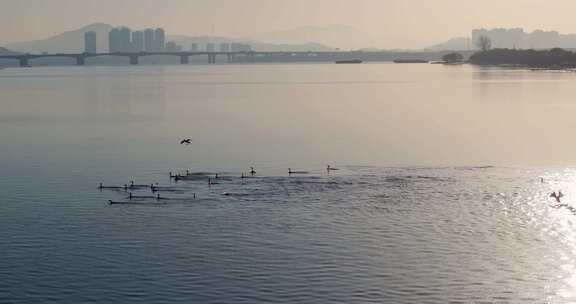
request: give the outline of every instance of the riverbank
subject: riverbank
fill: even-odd
[[[576,69],[576,53],[558,48],[547,50],[541,50],[495,49],[478,52],[472,55],[469,60],[472,64],[484,66],[488,66],[509,67],[531,69],[546,70],[571,70]]]

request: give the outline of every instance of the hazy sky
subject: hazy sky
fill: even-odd
[[[218,35],[241,37],[248,37],[254,34],[275,30],[282,30],[304,25],[317,25],[342,24],[354,26],[372,36],[376,47],[397,48],[423,47],[457,36],[467,35],[471,29],[481,27],[523,27],[528,30],[539,29],[552,29],[567,33],[576,31],[576,0],[362,0],[0,0],[0,43],[43,38],[67,30],[76,29],[89,23],[100,22],[142,28],[153,25],[163,26],[170,34],[202,35],[211,33],[213,24]]]

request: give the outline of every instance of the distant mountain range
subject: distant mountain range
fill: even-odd
[[[367,34],[353,27],[342,25],[331,25],[323,27],[313,26],[304,26],[288,30],[267,32],[250,37],[237,38],[210,36],[167,35],[167,41],[173,41],[188,51],[193,43],[198,44],[202,50],[206,43],[226,43],[237,42],[250,44],[255,51],[317,51],[348,50],[385,51],[376,48],[373,39]],[[423,49],[423,51],[446,51],[450,50],[459,51],[476,49],[474,41],[480,34],[492,38],[493,47],[516,48],[550,48],[555,47],[576,48],[576,34],[562,34],[552,31],[545,32],[538,30],[528,34],[519,28],[517,29],[506,29],[476,30],[472,31],[472,38],[464,37],[457,37]],[[109,24],[101,23],[94,23],[75,30],[68,31],[42,40],[8,43],[4,43],[5,49],[0,48],[0,52],[7,53],[11,51],[23,53],[40,53],[44,52],[53,53],[78,53],[84,51],[84,32],[93,31],[97,33],[98,51],[103,52],[108,51],[108,33],[114,26]]]
[[[84,52],[84,33],[88,31],[95,31],[97,34],[97,42],[100,50],[108,50],[108,32],[114,27],[110,25],[102,23],[94,23],[80,29],[69,31],[44,39],[40,40],[11,43],[6,45],[7,48],[16,51],[24,53],[40,53],[42,52],[55,53],[63,52],[74,53]]]
[[[252,39],[259,41],[265,41],[269,43],[282,44],[301,44],[312,43],[326,45],[346,50],[355,49],[369,48],[374,46],[374,42],[371,36],[353,27],[345,25],[330,25],[321,27],[317,26],[308,26],[298,27],[290,30],[276,31],[255,35]]]
[[[470,38],[464,37],[457,37],[455,38],[449,39],[448,41],[441,43],[425,48],[425,50],[435,51],[456,50],[462,51],[463,50],[469,50],[474,47],[471,42]]]
[[[9,43],[5,47],[18,52],[27,53],[40,53],[44,52],[53,53],[78,53],[84,51],[84,33],[88,31],[95,31],[97,36],[98,51],[103,52],[108,51],[108,33],[114,26],[109,24],[101,23],[95,23],[76,30],[67,31],[45,39],[32,41]],[[189,50],[192,43],[197,43],[202,47],[207,43],[238,42],[251,44],[253,49],[261,51],[277,51],[281,50],[290,51],[322,51],[335,50],[331,46],[305,39],[305,37],[314,37],[314,35],[304,35],[299,37],[293,33],[303,33],[300,29],[293,32],[289,31],[285,32],[285,40],[280,33],[274,41],[260,40],[249,38],[240,38],[218,37],[204,36],[196,37],[181,35],[167,35],[167,41],[173,41],[182,46],[184,50]]]
[[[188,50],[193,43],[198,44],[201,48],[207,44],[205,43],[213,43],[217,44],[222,43],[231,43],[236,42],[245,43],[251,45],[254,50],[263,51],[325,51],[334,50],[334,48],[321,44],[312,42],[306,43],[284,44],[267,43],[251,39],[241,38],[236,39],[234,38],[209,36],[196,36],[196,37],[181,35],[169,35],[168,40],[172,41],[183,47],[184,50]]]
[[[173,41],[188,51],[193,43],[198,44],[202,50],[206,43],[226,43],[237,42],[250,44],[254,50],[263,51],[331,51],[336,49],[345,50],[376,50],[374,41],[369,35],[353,27],[342,25],[331,25],[323,27],[313,26],[305,26],[283,31],[274,31],[256,35],[252,37],[234,38],[229,37],[205,36],[167,35],[167,41]],[[84,33],[88,31],[96,31],[97,37],[98,52],[108,52],[108,33],[115,26],[104,23],[94,23],[78,29],[64,32],[45,39],[30,41],[7,43],[5,48],[22,53],[79,53],[84,51]],[[430,51],[453,50],[467,50],[469,42],[466,37],[458,37],[425,49]]]
[[[0,48],[0,55],[13,55],[18,53],[13,51],[12,51],[8,49],[1,47]]]

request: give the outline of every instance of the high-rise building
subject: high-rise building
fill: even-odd
[[[123,52],[131,52],[132,50],[131,35],[131,31],[128,27],[123,27],[119,29],[120,34],[120,51]]]
[[[96,53],[97,51],[97,41],[96,32],[92,31],[88,31],[90,32],[85,32],[84,36],[85,48],[84,48],[86,53]]]
[[[115,28],[113,28],[109,33],[109,52],[112,53],[116,52],[120,52],[121,50],[120,34],[119,29]]]
[[[198,52],[199,50],[198,44],[196,43],[192,43],[190,49],[191,52]]]
[[[164,51],[166,42],[165,36],[165,32],[163,29],[159,28],[158,27],[155,31],[154,39],[155,41],[155,51],[160,51],[158,52]]]
[[[149,28],[144,31],[145,49],[146,52],[152,52],[154,51],[155,41],[154,35],[154,30]]]
[[[132,51],[136,52],[140,52],[144,51],[145,47],[144,49],[144,32],[142,31],[136,31],[132,32]]]
[[[143,31],[136,31],[132,32],[130,28],[124,27],[112,29],[109,33],[109,38],[110,52],[140,52],[144,51],[151,52],[160,52],[165,50],[166,46],[166,38],[164,30],[160,28],[155,29],[147,29]]]
[[[206,46],[206,51],[209,52],[215,52],[215,44],[213,43],[207,43]]]
[[[229,52],[230,50],[230,44],[228,43],[220,43],[220,52]]]

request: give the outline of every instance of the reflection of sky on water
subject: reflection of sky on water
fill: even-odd
[[[117,75],[112,75],[104,73],[95,73],[89,69],[83,70],[84,74],[81,77],[83,81],[84,103],[84,108],[87,118],[100,116],[104,118],[131,119],[162,119],[165,113],[165,87],[162,67],[158,67],[154,79],[135,77],[129,69],[125,71],[119,71]]]
[[[576,214],[568,208],[563,207],[558,209],[548,209],[543,220],[545,226],[541,229],[546,233],[548,237],[552,237],[557,243],[555,247],[556,254],[553,256],[541,256],[543,260],[554,259],[557,264],[558,276],[560,284],[550,291],[551,293],[559,296],[561,300],[557,301],[553,301],[550,303],[559,303],[572,302],[576,301]],[[546,187],[550,192],[561,190],[565,195],[561,204],[566,204],[571,207],[576,207],[576,169],[570,168],[568,169],[559,169],[550,173],[545,176]],[[548,204],[553,206],[557,204],[549,197]]]
[[[576,128],[576,112],[572,102],[572,74],[425,65],[374,64],[347,66],[311,65],[280,65],[89,67],[6,69],[0,75],[2,110],[0,122],[8,130],[20,122],[37,128],[3,133],[14,140],[24,133],[29,139],[41,134],[41,139],[47,139],[45,123],[54,128],[59,124],[63,129],[53,130],[82,140],[86,134],[105,135],[108,140],[121,142],[128,137],[133,141],[147,142],[153,150],[184,137],[194,137],[199,144],[193,147],[198,159],[227,163],[260,161],[269,163],[334,162],[340,161],[359,164],[424,165],[454,164],[541,164],[569,162],[576,159],[571,152],[576,144],[563,138],[562,131]]]
[[[531,164],[571,163],[575,144],[563,134],[574,128],[576,114],[571,103],[573,75],[422,65],[369,64],[356,66],[304,65],[42,68],[3,70],[0,74],[0,138],[3,193],[0,232],[21,236],[17,240],[37,239],[57,248],[82,247],[63,254],[50,250],[45,264],[13,263],[21,269],[49,274],[53,265],[72,269],[67,276],[53,276],[43,284],[78,282],[74,266],[92,266],[90,273],[102,277],[103,269],[116,274],[75,289],[91,300],[93,284],[120,286],[141,280],[142,272],[128,280],[122,274],[136,262],[153,275],[157,290],[167,290],[174,295],[199,290],[206,280],[231,297],[250,289],[254,298],[271,299],[271,291],[336,295],[351,302],[373,301],[391,296],[395,303],[446,302],[441,300],[570,303],[576,301],[576,216],[566,208],[552,209],[549,192],[563,190],[565,203],[576,207],[576,171],[569,167],[534,169]],[[242,185],[238,180],[208,188],[205,183],[185,185],[188,192],[163,195],[189,197],[189,191],[209,200],[154,208],[110,208],[102,203],[109,199],[124,199],[124,194],[99,192],[93,188],[100,182],[119,185],[129,181],[170,183],[166,172],[181,169],[224,172],[236,178],[251,165],[266,178]],[[35,253],[4,242],[9,261],[35,257]],[[18,284],[32,272],[21,271],[22,277],[0,279],[0,288],[18,286],[22,293],[28,285],[42,291],[42,286]],[[287,178],[287,168],[312,171],[312,176]],[[510,163],[524,169],[468,165]],[[420,168],[381,168],[376,165],[424,165]],[[193,137],[193,145],[183,147],[177,143],[182,137]],[[327,177],[326,164],[343,169]],[[459,167],[426,168],[431,164],[467,165]],[[244,195],[231,199],[220,194],[225,191]],[[145,263],[161,255],[163,261],[152,266]],[[265,290],[246,288],[265,283],[271,285]],[[245,280],[232,279],[231,272],[245,274]],[[126,249],[140,254],[129,258],[122,256]],[[97,259],[104,255],[117,255],[115,260]],[[61,223],[75,225],[73,231],[62,228]],[[50,231],[48,242],[39,231]],[[127,245],[125,239],[142,241]],[[97,263],[86,263],[87,256]]]

